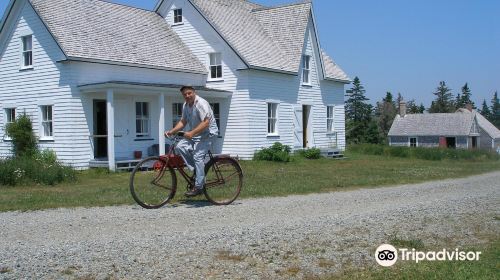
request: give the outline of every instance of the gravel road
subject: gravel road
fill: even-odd
[[[373,256],[376,247],[396,236],[401,239],[421,239],[426,247],[435,250],[460,247],[485,242],[485,237],[500,236],[500,172],[465,178],[399,186],[277,198],[238,200],[231,206],[219,207],[203,204],[185,204],[170,206],[157,210],[144,210],[137,206],[65,209],[28,212],[14,212],[0,213],[0,279],[258,279],[281,279],[314,277],[328,275],[349,267],[364,265],[376,265]]]

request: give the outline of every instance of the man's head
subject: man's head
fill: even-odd
[[[184,98],[186,103],[190,105],[193,105],[196,97],[196,93],[194,88],[191,86],[183,86],[180,90]]]

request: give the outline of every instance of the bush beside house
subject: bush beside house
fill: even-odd
[[[64,166],[58,161],[55,153],[50,150],[39,151],[37,144],[37,139],[33,131],[32,123],[29,117],[25,115],[20,115],[14,122],[10,123],[6,126],[6,133],[12,140],[13,157],[0,160],[0,185],[15,186],[17,185],[30,184],[54,185],[61,182],[68,181],[72,181],[76,179],[76,172],[70,167]]]

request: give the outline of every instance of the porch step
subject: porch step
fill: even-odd
[[[126,170],[130,171],[142,160],[140,159],[130,159],[126,160],[119,160],[115,162],[116,170]],[[92,168],[108,168],[109,164],[107,160],[93,160],[89,162],[89,167]]]
[[[338,149],[328,148],[330,149],[321,149],[321,154],[323,157],[338,158],[343,158],[344,156],[343,151],[342,151]]]

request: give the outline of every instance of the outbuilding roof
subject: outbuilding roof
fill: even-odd
[[[454,113],[434,113],[430,114],[408,114],[402,117],[397,115],[388,134],[390,136],[450,136],[469,135],[471,130],[473,118],[472,114]]]
[[[137,65],[185,72],[206,73],[206,68],[184,44],[178,36],[169,26],[161,16],[154,12],[122,5],[96,0],[30,0],[31,4],[60,46],[67,58],[71,60],[87,60]]]

